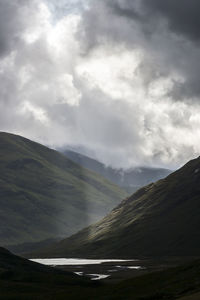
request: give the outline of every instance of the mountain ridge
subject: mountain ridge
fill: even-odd
[[[199,232],[200,226],[200,220],[199,216],[200,212],[200,157],[190,161],[181,168],[165,178],[141,188],[131,196],[125,199],[104,218],[98,222],[82,230],[68,238],[56,243],[51,249],[39,255],[54,256],[66,255],[65,256],[109,258],[131,258],[149,256],[187,256],[198,255],[200,248]]]
[[[59,152],[20,136],[2,132],[0,132],[0,201],[1,205],[0,216],[0,240],[2,245],[16,244],[30,242],[38,242],[44,239],[58,238],[66,234],[69,235],[74,231],[81,228],[104,215],[116,205],[127,193],[115,185],[97,174],[78,165]]]

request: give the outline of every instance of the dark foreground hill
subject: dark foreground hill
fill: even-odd
[[[189,162],[177,171],[165,178],[142,188],[130,197],[126,199],[108,215],[103,219],[97,223],[58,243],[43,253],[44,256],[69,256],[92,257],[131,258],[145,256],[167,256],[174,255],[179,256],[184,255],[186,256],[199,255],[200,251],[200,237],[199,239],[200,226],[200,157]]]
[[[95,288],[98,285],[91,282],[86,278],[82,278],[72,273],[41,265],[12,254],[7,250],[3,248],[0,248],[0,299],[4,300],[7,299],[26,300],[45,299],[46,296],[49,299],[70,299],[77,299],[77,291],[83,289],[87,296],[88,294],[87,290]]]
[[[110,283],[92,282],[85,278],[77,276],[71,273],[34,263],[14,255],[0,247],[0,299],[5,300],[37,300],[49,299],[56,300],[64,300],[68,299],[73,300],[86,300],[90,299],[101,300],[106,299],[115,300],[154,300],[172,299],[189,300],[197,300],[200,295],[200,262],[196,261],[162,271],[152,273],[122,281],[118,283]],[[188,296],[191,298],[186,298]]]
[[[62,152],[72,160],[82,166],[100,174],[107,179],[112,182],[118,185],[127,190],[130,194],[136,191],[138,188],[163,178],[170,174],[172,171],[168,169],[161,168],[139,167],[126,170],[120,169],[115,169],[111,167],[107,167],[102,163],[85,155],[70,150],[66,150]]]
[[[74,282],[78,281],[79,283],[79,277],[78,277],[74,274],[69,272],[65,272],[60,270],[30,261],[21,257],[15,255],[6,249],[2,247],[0,247],[0,279],[13,279],[11,280],[17,281],[21,280],[28,281],[31,277],[33,280],[33,277],[37,278],[38,275],[45,274],[51,276],[51,274],[56,275],[65,275],[69,280],[69,282],[74,280]]]
[[[0,132],[0,241],[2,245],[17,244],[27,242],[32,242],[64,236],[71,234],[77,230],[102,217],[118,203],[127,193],[115,185],[109,182],[99,175],[74,163],[65,156],[58,152],[19,136],[11,134]]]

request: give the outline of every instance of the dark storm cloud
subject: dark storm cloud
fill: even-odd
[[[125,16],[133,20],[141,20],[143,19],[141,14],[136,8],[136,1],[127,1],[121,2],[118,1],[114,2],[108,2],[109,7],[115,11],[119,16]]]
[[[143,0],[143,5],[148,8],[152,15],[152,17],[156,17],[157,14],[161,14],[168,22],[169,26],[171,30],[181,34],[186,35],[189,39],[198,40],[200,39],[200,20],[199,16],[200,12],[200,4],[199,0],[169,0],[165,1],[155,0]]]
[[[200,20],[199,16],[200,8],[200,2],[196,0],[189,1],[187,0],[167,0],[163,1],[157,0],[119,0],[113,1],[106,0],[92,2],[91,9],[86,12],[82,25],[82,43],[85,44],[86,53],[99,46],[113,44],[117,47],[121,45],[129,49],[139,49],[144,55],[141,65],[142,73],[138,67],[138,70],[144,81],[144,88],[148,88],[152,81],[157,79],[164,76],[172,77],[173,87],[168,94],[174,101],[198,101],[200,94],[200,86],[199,82],[200,74],[200,61],[199,46],[198,42],[200,37]]]
[[[163,17],[172,31],[186,35],[190,39],[195,40],[199,40],[200,36],[200,20],[199,16],[200,10],[200,2],[197,0],[175,0],[167,0],[163,1],[157,0],[126,0],[124,1],[114,1],[116,2],[107,1],[107,5],[114,10],[117,15],[126,17],[134,21],[139,21],[146,25],[151,26],[153,21],[158,23],[160,17]]]

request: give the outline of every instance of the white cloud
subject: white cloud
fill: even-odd
[[[106,46],[92,52],[92,53],[87,59],[80,62],[76,69],[77,73],[85,83],[91,89],[99,89],[109,96],[110,100],[119,99],[124,99],[124,101],[134,101],[137,92],[137,97],[139,92],[137,88],[140,79],[133,75],[140,62],[140,54],[136,51],[128,51],[122,47],[119,47],[119,49],[111,48],[107,49]]]
[[[72,145],[85,147],[95,154],[97,158],[108,164],[119,167],[130,167],[136,165],[154,165],[174,167],[199,154],[200,148],[198,141],[200,136],[200,105],[187,102],[183,103],[172,97],[172,92],[177,82],[183,83],[185,79],[184,73],[185,65],[181,64],[182,59],[178,58],[176,62],[180,63],[180,68],[173,64],[171,58],[177,57],[176,46],[180,44],[173,36],[170,51],[165,51],[169,36],[165,33],[161,38],[156,34],[150,42],[141,32],[137,23],[133,26],[130,21],[115,15],[111,18],[111,13],[102,2],[94,2],[94,7],[102,8],[98,12],[94,8],[83,13],[83,6],[80,10],[68,9],[66,14],[59,15],[54,23],[53,11],[45,1],[39,0],[25,2],[13,1],[13,6],[1,0],[0,4],[9,12],[9,17],[16,16],[11,24],[4,23],[4,31],[0,39],[0,129],[17,133],[52,146]],[[10,35],[16,42],[9,42]],[[155,42],[160,40],[159,49]]]

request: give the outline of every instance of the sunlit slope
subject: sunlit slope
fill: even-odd
[[[65,156],[56,151],[24,138],[16,135],[0,132],[0,240],[1,244],[13,244],[40,240],[68,235],[85,226],[103,216],[117,204],[127,193],[97,174],[81,167],[70,160]]]
[[[154,183],[140,189],[129,198],[125,200],[101,221],[56,244],[51,250],[46,251],[45,256],[50,255],[63,256],[112,257],[161,256],[168,255],[199,255],[200,251],[200,240],[199,236],[200,228],[200,157],[189,162],[180,169],[167,177]]]

